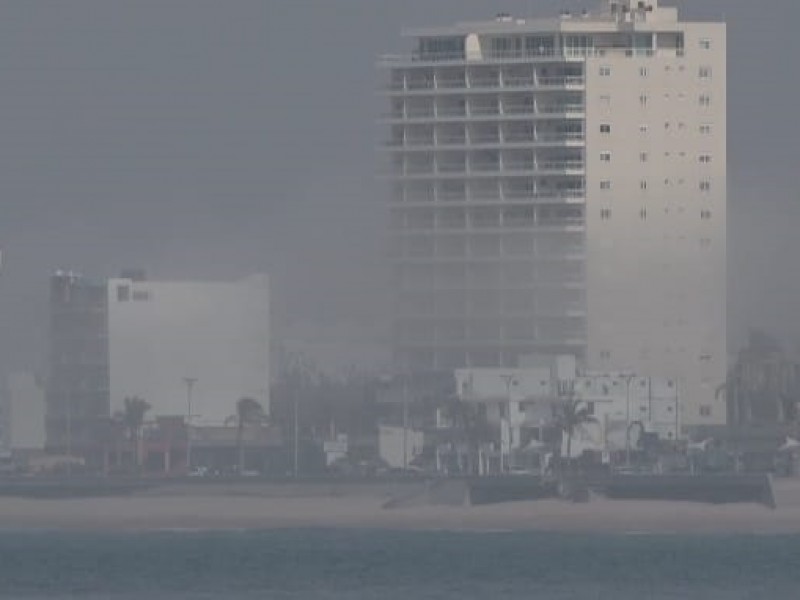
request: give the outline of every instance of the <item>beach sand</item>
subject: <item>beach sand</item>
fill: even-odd
[[[385,488],[368,486],[347,491],[344,486],[329,490],[304,490],[300,488],[273,486],[264,491],[256,486],[238,491],[194,488],[188,494],[185,488],[163,488],[145,494],[123,497],[55,499],[0,498],[0,529],[81,530],[255,529],[319,527],[332,528],[373,528],[423,530],[604,532],[633,533],[747,533],[773,534],[800,533],[800,482],[776,483],[777,510],[754,504],[714,505],[681,502],[608,500],[595,498],[584,504],[550,500],[479,506],[422,506],[394,509],[383,508],[387,497]]]

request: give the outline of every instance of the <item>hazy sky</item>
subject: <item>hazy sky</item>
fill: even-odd
[[[17,368],[43,364],[48,276],[55,268],[72,268],[102,278],[129,266],[142,266],[155,278],[230,278],[261,270],[271,273],[278,322],[290,333],[318,331],[329,342],[341,339],[333,325],[361,323],[372,337],[382,314],[386,274],[381,264],[384,191],[374,175],[376,141],[382,132],[373,122],[382,104],[374,92],[381,78],[374,64],[377,54],[405,49],[401,27],[487,17],[505,11],[518,15],[552,15],[561,7],[578,8],[587,4],[573,0],[518,0],[495,3],[484,0],[32,0],[0,3],[0,240],[6,256],[0,283],[0,367]],[[796,117],[800,39],[794,28],[800,16],[798,0],[688,0],[677,3],[689,18],[726,18],[729,24],[730,302],[732,333],[754,325],[800,337],[800,234],[800,195],[795,181],[800,153],[800,121]]]

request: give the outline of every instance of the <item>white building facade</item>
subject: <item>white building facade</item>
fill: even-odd
[[[391,217],[396,280],[395,360],[400,368],[432,371],[474,367],[512,368],[528,354],[573,354],[586,369],[671,378],[679,389],[685,425],[725,424],[726,404],[714,394],[726,373],[726,32],[724,23],[682,23],[675,8],[658,6],[658,1],[607,0],[597,13],[527,21],[503,16],[494,21],[408,32],[418,46],[411,57],[386,57],[389,137],[386,147],[392,174]]]
[[[541,430],[554,424],[555,409],[568,398],[573,398],[580,403],[578,407],[586,409],[592,420],[574,433],[571,450],[574,457],[585,451],[612,452],[635,446],[642,433],[652,434],[664,442],[675,441],[681,437],[681,400],[675,379],[661,377],[646,377],[625,373],[566,373],[559,369],[541,367],[509,369],[461,369],[454,371],[459,401],[480,404],[489,423],[500,427],[500,446],[506,454],[522,449],[528,436],[525,431],[538,431],[534,438],[541,440]]]
[[[126,279],[108,280],[108,328],[111,414],[121,411],[126,397],[139,396],[153,405],[147,416],[187,415],[190,387],[192,398],[192,425],[221,425],[235,413],[237,399],[244,397],[255,398],[268,412],[269,408],[269,292],[267,277],[260,275],[234,282],[169,282]]]

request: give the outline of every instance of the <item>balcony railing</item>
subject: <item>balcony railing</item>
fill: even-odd
[[[684,56],[684,48],[659,48],[657,51],[651,48],[612,47],[602,48],[564,47],[559,49],[553,48],[530,50],[516,50],[505,52],[483,51],[480,56],[473,56],[467,57],[465,52],[445,53],[414,52],[410,54],[400,55],[385,55],[380,58],[380,62],[388,66],[415,63],[441,63],[445,62],[478,63],[485,63],[509,61],[544,61],[549,62],[562,60],[569,61],[583,60],[589,57],[599,57],[619,55],[632,58],[637,57],[652,57],[657,55]]]
[[[584,113],[585,107],[581,104],[554,104],[535,107],[531,106],[507,106],[500,108],[482,106],[472,107],[468,110],[457,108],[440,108],[436,112],[431,108],[411,108],[404,111],[395,110],[383,116],[390,121],[397,121],[417,119],[429,120],[436,119],[468,119],[472,117],[495,117],[499,118],[508,117],[534,117],[542,115],[579,115]]]

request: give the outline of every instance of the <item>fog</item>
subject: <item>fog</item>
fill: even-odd
[[[47,277],[55,268],[72,268],[97,277],[112,276],[125,267],[143,267],[154,278],[230,279],[261,270],[271,275],[276,331],[282,339],[315,348],[337,346],[337,357],[321,351],[321,361],[381,363],[386,342],[387,278],[382,262],[385,187],[375,176],[375,144],[383,132],[373,121],[383,102],[374,92],[382,75],[374,66],[377,55],[403,49],[402,27],[489,17],[501,10],[524,16],[584,6],[577,1],[519,0],[492,4],[477,0],[378,2],[374,0],[226,0],[139,0],[39,0],[4,4],[0,24],[0,131],[0,242],[5,254],[0,286],[0,364],[5,370],[42,368],[45,348]],[[735,350],[748,327],[762,327],[792,340],[800,331],[794,311],[800,298],[800,239],[794,228],[800,213],[795,173],[800,147],[800,125],[796,117],[798,37],[793,30],[800,8],[794,0],[741,1],[699,0],[679,2],[684,18],[725,18],[729,24],[730,344]]]

